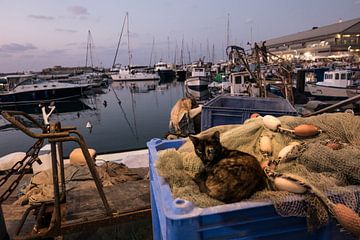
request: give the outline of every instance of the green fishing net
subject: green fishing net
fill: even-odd
[[[269,158],[277,158],[279,151],[290,143],[295,141],[300,143],[282,161],[276,171],[282,173],[290,173],[300,177],[326,194],[335,203],[342,203],[359,213],[360,171],[360,118],[349,113],[331,113],[306,118],[289,116],[279,117],[282,127],[292,129],[301,124],[313,124],[322,130],[321,134],[306,138],[297,137],[291,134],[274,132],[264,126],[261,118],[251,119],[240,125],[231,125],[217,126],[204,131],[196,136],[200,137],[220,131],[220,139],[222,144],[229,149],[235,149],[252,154],[261,162],[267,159],[261,152],[259,143],[260,137],[267,136],[271,138],[272,154]],[[201,192],[193,179],[202,166],[201,160],[195,154],[192,142],[188,140],[178,149],[168,149],[159,152],[159,158],[156,165],[158,173],[169,183],[174,198],[181,198],[192,202],[197,206],[203,208],[219,205],[223,203]],[[274,191],[266,189],[254,194],[248,201],[271,201],[274,205],[277,213],[283,216],[300,216],[307,217],[309,229],[326,224],[329,218],[327,210],[321,202],[311,194],[304,194],[300,196],[305,201],[299,201],[299,195],[284,191]],[[324,145],[328,142],[336,142],[341,143],[342,149],[334,150]]]

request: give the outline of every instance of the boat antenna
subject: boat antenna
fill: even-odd
[[[116,63],[116,60],[117,56],[121,41],[122,37],[125,24],[126,18],[126,14],[123,21],[123,23],[120,35],[117,46],[116,51],[113,62],[113,65],[112,66],[114,67]]]

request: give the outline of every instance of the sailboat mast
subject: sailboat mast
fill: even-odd
[[[130,40],[129,31],[129,19],[128,12],[126,12],[127,22],[127,30],[128,46],[128,62],[129,68],[130,70],[131,62],[131,56],[130,45],[129,38]]]
[[[86,50],[86,59],[85,68],[87,68],[88,64],[88,60],[90,57],[90,63],[91,65],[89,66],[93,67],[93,63],[92,50],[92,44],[93,40],[92,39],[91,32],[89,29],[88,31],[87,45]]]
[[[88,58],[89,44],[89,34],[90,30],[88,30],[88,35],[87,44],[86,53],[86,57],[85,68],[87,68]]]
[[[149,66],[151,66],[153,54],[155,41],[155,38],[153,37],[152,47],[151,51],[150,58]]]
[[[116,61],[117,56],[121,41],[122,37],[125,24],[126,18],[126,14],[123,21],[123,23],[120,35],[117,46],[116,52],[114,58],[112,67],[115,67]]]

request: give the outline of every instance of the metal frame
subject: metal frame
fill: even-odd
[[[106,216],[102,220],[110,219],[121,216],[112,212],[104,192],[103,187],[96,169],[94,161],[91,157],[84,139],[80,133],[75,127],[61,127],[60,122],[51,123],[47,126],[42,125],[29,115],[20,111],[2,111],[1,115],[10,122],[27,135],[38,140],[29,150],[23,160],[15,164],[10,173],[0,179],[1,186],[8,180],[9,176],[22,170],[29,166],[34,162],[39,160],[38,153],[46,138],[51,145],[52,170],[54,191],[54,202],[44,203],[38,206],[32,205],[25,211],[21,220],[18,226],[14,237],[17,239],[29,239],[47,236],[59,236],[63,231],[68,231],[72,228],[71,224],[61,220],[64,216],[66,201],[65,176],[64,172],[63,151],[62,143],[70,141],[78,143],[81,149],[86,161],[105,209]],[[36,216],[36,223],[33,228],[32,232],[24,235],[20,235],[21,230],[28,216],[32,210]],[[0,197],[0,205],[14,191],[24,174],[24,170],[11,185],[9,189]],[[19,116],[31,121],[36,127],[42,130],[42,133],[35,133],[31,131],[22,123],[17,118]],[[45,215],[51,213],[50,223],[47,228],[41,228]],[[86,221],[74,224],[77,225],[86,224]],[[30,158],[24,166],[23,162],[28,158]],[[61,182],[61,186],[59,186],[59,175]],[[59,152],[59,160],[57,155],[57,149]],[[57,165],[59,161],[59,170]]]

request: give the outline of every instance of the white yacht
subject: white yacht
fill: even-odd
[[[357,71],[347,69],[343,70],[338,70],[326,71],[324,74],[324,80],[320,82],[312,83],[307,83],[307,88],[311,95],[319,99],[344,99],[348,98],[347,90],[351,89],[351,90],[355,91],[360,89],[360,81],[359,74],[355,74]]]
[[[127,67],[123,68],[120,68],[118,73],[116,74],[112,74],[111,77],[114,81],[126,81],[145,80],[159,80],[160,78],[158,74],[150,72],[147,72],[143,70],[129,68]]]

